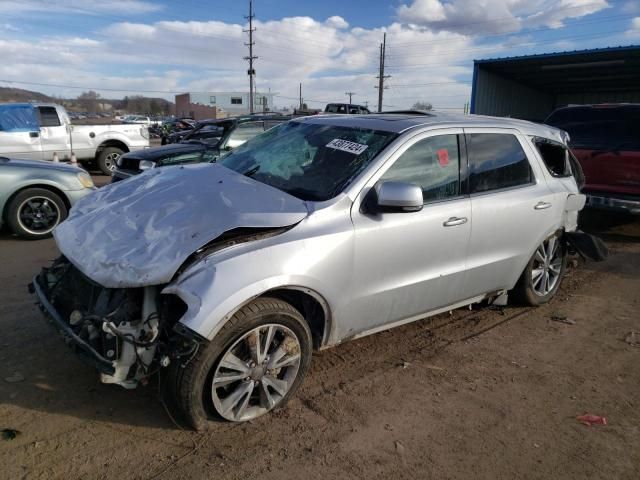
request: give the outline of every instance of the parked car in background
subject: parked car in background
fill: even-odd
[[[69,209],[80,199],[92,192],[95,188],[90,175],[84,170],[75,166],[38,160],[25,160],[0,157],[0,228],[6,223],[12,232],[25,238],[34,239],[45,238],[51,235],[52,230],[67,217]]]
[[[181,143],[152,148],[123,155],[118,159],[117,166],[112,175],[112,183],[120,181],[154,168],[172,165],[182,165],[194,163],[210,162],[215,161],[218,157],[220,152],[216,147],[204,143],[196,142],[191,143]]]
[[[174,119],[168,120],[162,123],[159,128],[160,132],[159,133],[161,140],[161,144],[164,145],[168,143],[177,143],[175,142],[168,142],[168,138],[171,134],[178,133],[183,133],[185,134],[192,130],[195,127],[196,123],[193,119],[187,118],[176,118]]]
[[[133,115],[129,115],[124,117],[121,121],[126,124],[137,124],[149,126],[154,125],[159,122],[153,121],[149,116]]]
[[[592,105],[570,106],[558,109],[547,118],[546,123],[566,131],[570,136],[569,145],[580,163],[585,174],[586,182],[583,190],[587,195],[587,205],[592,207],[616,210],[640,214],[640,104],[602,104]]]
[[[184,132],[179,132],[169,135],[168,139],[168,143],[173,143],[191,141],[197,141],[219,146],[222,149],[231,149],[243,143],[254,136],[279,124],[288,121],[292,117],[281,115],[267,115],[253,116],[250,115],[223,119],[205,120],[198,122],[192,130]]]
[[[313,351],[476,302],[513,300],[540,306],[555,296],[564,274],[569,246],[576,238],[592,238],[575,231],[584,196],[580,194],[561,130],[513,119],[433,114],[423,115],[313,116],[287,122],[251,139],[214,163],[160,168],[100,190],[73,209],[70,218],[54,231],[56,242],[63,256],[35,277],[32,287],[43,310],[69,342],[99,369],[102,381],[132,388],[161,368],[171,402],[195,429],[205,429],[216,416],[230,421],[249,421],[285,404],[297,390],[310,366]]]
[[[148,127],[137,125],[72,125],[64,107],[55,104],[25,103],[0,104],[0,155],[13,158],[41,160],[53,160],[55,154],[60,161],[69,160],[73,151],[78,161],[88,166],[95,166],[106,174],[111,174],[117,159],[122,153],[138,150],[149,147]]]
[[[359,105],[344,103],[331,103],[326,105],[324,112],[327,113],[350,114],[367,114],[371,113],[367,107]]]
[[[288,121],[290,117],[280,115],[272,116],[260,115],[218,120],[203,121],[198,123],[195,128],[188,132],[180,143],[176,143],[124,155],[119,159],[111,181],[116,182],[151,169],[164,166],[216,161],[223,152],[227,152],[241,145],[255,136],[275,126]]]

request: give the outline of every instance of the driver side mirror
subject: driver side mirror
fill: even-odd
[[[368,194],[365,202],[366,210],[375,213],[391,213],[414,212],[422,210],[424,204],[422,189],[417,185],[405,182],[389,181],[385,181],[375,185]]]

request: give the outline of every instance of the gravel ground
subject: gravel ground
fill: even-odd
[[[155,383],[133,391],[100,384],[95,373],[74,357],[42,318],[25,286],[35,272],[58,254],[53,240],[21,241],[5,233],[0,238],[0,427],[21,431],[14,439],[0,439],[0,478],[96,478],[105,479],[140,478],[252,478],[461,479],[640,478],[640,349],[624,341],[630,331],[640,331],[640,219],[589,213],[583,220],[585,229],[598,232],[612,249],[609,261],[599,264],[577,261],[569,268],[558,296],[542,308],[463,309],[367,337],[314,355],[311,370],[296,398],[286,408],[245,425],[222,424],[205,434],[182,430],[171,421],[159,401]],[[606,416],[607,426],[584,426],[575,417],[587,413]]]

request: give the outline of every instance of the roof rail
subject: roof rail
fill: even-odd
[[[434,116],[434,114],[429,111],[423,110],[397,110],[395,111],[386,111],[376,113],[378,114],[394,114],[413,115],[417,115]]]

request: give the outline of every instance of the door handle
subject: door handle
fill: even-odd
[[[443,226],[446,227],[461,225],[466,223],[468,218],[464,217],[450,217],[448,220],[443,223]]]
[[[548,202],[540,201],[534,207],[534,209],[539,210],[547,209],[551,207],[552,205],[552,204]]]
[[[39,132],[35,131],[31,131],[30,133],[29,131],[29,135],[31,138],[35,138],[39,137]]]

